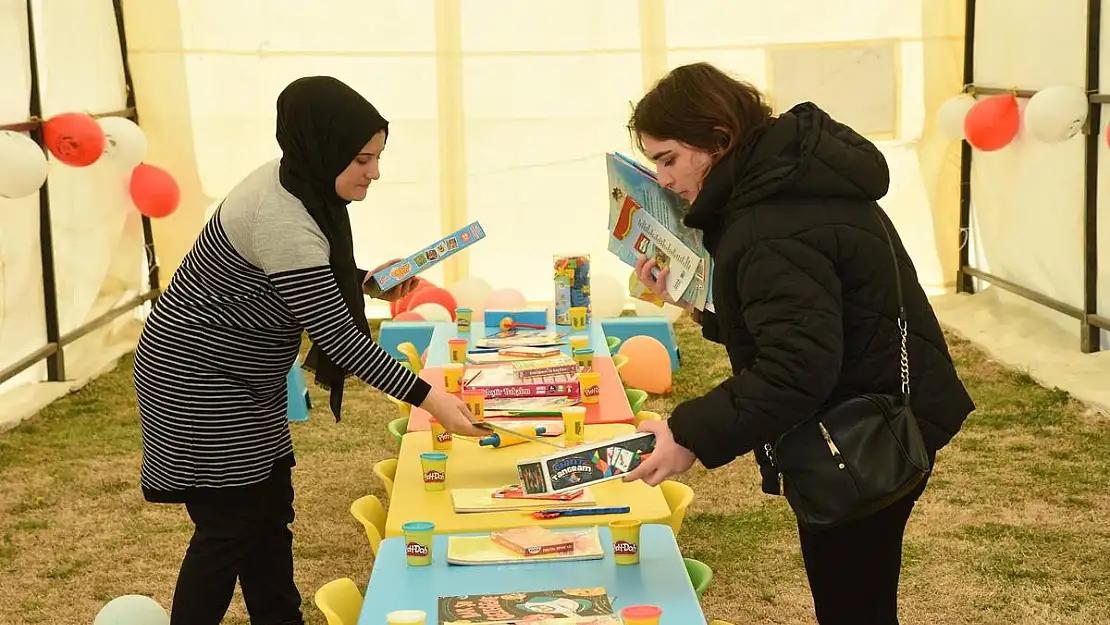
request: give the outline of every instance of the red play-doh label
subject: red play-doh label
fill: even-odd
[[[445,481],[445,475],[443,472],[436,470],[430,470],[425,472],[423,476],[424,482],[429,483],[440,483]]]
[[[613,550],[614,554],[619,555],[636,555],[638,552],[638,545],[632,542],[623,540],[614,541]]]
[[[589,386],[583,389],[583,395],[587,397],[599,396],[600,392],[600,387],[595,385],[593,386]]]
[[[406,555],[414,557],[424,557],[429,555],[430,551],[427,546],[415,542],[411,542],[406,544]]]
[[[436,434],[436,441],[441,443],[448,442],[452,441],[452,434],[449,432],[443,431],[445,432],[440,432]]]

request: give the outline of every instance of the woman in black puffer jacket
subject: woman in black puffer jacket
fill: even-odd
[[[713,313],[691,310],[707,338],[726,346],[734,374],[703,396],[679,404],[666,421],[646,422],[640,429],[656,433],[657,447],[651,458],[627,477],[653,484],[689,469],[696,459],[711,470],[753,451],[762,469],[765,493],[780,494],[779,477],[764,450],[787,430],[841,400],[864,393],[900,393],[900,331],[898,325],[899,301],[887,229],[897,257],[907,318],[911,403],[930,457],[952,439],[974,406],[952,363],[943,334],[895,228],[876,203],[888,192],[889,172],[884,157],[873,144],[811,103],[801,104],[776,117],[757,88],[730,77],[710,65],[702,63],[676,68],[636,105],[629,127],[644,153],[656,163],[659,182],[691,203],[684,224],[703,231],[705,246],[714,259]],[[909,514],[925,487],[924,480],[907,495],[879,511],[849,523],[818,532],[799,523],[801,548],[820,624],[896,625],[902,540]],[[664,298],[665,274],[641,259],[639,279]]]

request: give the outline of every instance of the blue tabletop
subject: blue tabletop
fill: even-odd
[[[449,565],[446,561],[447,535],[436,535],[433,539],[433,563],[426,567],[407,567],[403,537],[386,538],[380,545],[366,593],[358,625],[384,625],[387,612],[403,609],[419,609],[428,613],[427,625],[438,625],[438,597],[461,595],[604,587],[612,600],[615,612],[628,605],[649,604],[660,606],[663,611],[660,625],[704,625],[706,621],[687,573],[672,530],[668,525],[650,524],[642,526],[640,565],[619,566],[614,563],[611,551],[611,537],[607,527],[599,527],[606,554],[602,560],[567,562],[542,562],[506,565],[472,566]]]
[[[447,364],[450,360],[448,340],[459,337],[456,325],[450,322],[440,322],[435,324],[431,342],[427,351],[425,366],[441,366]],[[605,357],[610,356],[605,335],[600,320],[594,320],[589,325],[584,333],[590,336],[590,348],[594,350],[594,356]],[[496,328],[488,328],[478,325],[473,328],[471,334],[465,337],[470,340],[472,345],[475,340],[496,332]],[[547,325],[548,331],[572,334],[568,326]],[[569,345],[563,345],[559,347],[565,354],[570,355],[571,351]]]

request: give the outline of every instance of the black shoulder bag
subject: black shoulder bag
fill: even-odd
[[[909,365],[907,347],[907,323],[898,261],[890,234],[876,207],[876,218],[884,230],[893,260],[899,308],[901,395],[865,394],[852,397],[823,410],[815,416],[785,432],[776,442],[765,446],[765,451],[779,474],[780,488],[801,524],[814,529],[833,527],[879,511],[912,491],[931,470],[931,461],[910,404]]]

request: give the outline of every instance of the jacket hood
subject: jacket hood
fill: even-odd
[[[710,171],[698,196],[684,219],[685,225],[703,230],[736,211],[762,201],[792,199],[837,199],[876,201],[887,193],[889,186],[889,171],[885,158],[876,146],[847,126],[836,121],[812,102],[805,102],[796,106],[757,130],[729,156],[717,163]]]

